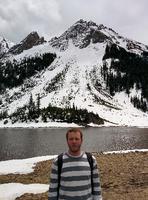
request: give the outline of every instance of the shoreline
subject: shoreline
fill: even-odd
[[[148,127],[148,125],[145,126],[141,125],[143,126],[136,125],[138,126],[128,125],[94,125],[84,126],[80,126],[76,124],[68,124],[54,125],[50,124],[50,125],[43,124],[39,126],[37,126],[33,124],[29,124],[22,126],[24,125],[16,126],[11,125],[9,126],[5,126],[0,124],[0,129],[16,129],[14,128],[19,129],[19,128],[22,129],[26,129],[24,128],[28,129],[47,128],[47,129],[49,128],[53,129],[52,128],[56,129],[57,127],[57,129],[64,128],[74,128],[72,127],[79,128],[90,128],[88,127],[95,128],[114,128],[118,127],[131,128],[147,129]]]
[[[105,123],[103,124],[98,125],[93,123],[88,124],[85,126],[81,126],[77,124],[73,123],[61,122],[49,122],[51,121],[44,123],[45,122],[41,122],[35,123],[36,122],[21,123],[17,122],[13,124],[12,124],[9,120],[7,124],[4,124],[4,120],[0,121],[0,129],[5,128],[69,128],[76,127],[83,128],[92,127],[96,128],[105,127],[121,127],[138,128],[148,128],[148,124],[139,124],[141,125],[134,124],[136,125],[128,124],[117,124],[107,121],[103,122]]]

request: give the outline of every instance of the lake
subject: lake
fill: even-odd
[[[0,160],[16,159],[20,159],[32,157],[58,154],[62,152],[67,150],[66,142],[65,138],[65,134],[68,128],[9,128],[5,129],[1,128],[0,131]],[[148,128],[124,127],[106,127],[94,128],[90,127],[88,128],[82,128],[83,134],[84,132],[83,150],[93,152],[124,150],[143,149],[148,149]]]

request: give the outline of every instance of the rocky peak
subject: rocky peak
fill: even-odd
[[[69,40],[72,40],[72,42],[76,47],[83,48],[87,47],[91,42],[94,43],[101,43],[109,39],[104,33],[102,33],[98,25],[95,23],[91,21],[88,22],[81,19],[78,21],[66,31],[59,37],[58,38],[56,37],[50,40],[49,42],[52,46],[60,49],[61,50],[65,50],[68,48],[68,44]]]
[[[98,26],[99,30],[106,29],[107,27],[102,24],[101,24]]]
[[[78,21],[72,26],[67,30],[70,31],[78,31],[80,33],[84,33],[84,31],[90,29],[90,28],[93,29],[97,29],[98,28],[97,24],[92,21],[87,21],[89,22],[82,20],[84,19],[81,19]]]
[[[44,37],[39,37],[38,33],[36,32],[31,32],[27,37],[18,44],[12,47],[9,51],[9,52],[14,54],[18,54],[24,51],[25,50],[32,48],[34,46],[39,45],[45,42]]]
[[[6,53],[8,52],[10,48],[13,44],[13,43],[9,41],[2,37],[0,37],[0,58]]]

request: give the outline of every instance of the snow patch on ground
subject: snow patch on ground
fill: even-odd
[[[30,173],[34,171],[33,167],[35,166],[37,162],[39,162],[52,159],[56,157],[56,155],[52,155],[54,156],[44,156],[31,158],[25,159],[18,159],[14,160],[2,161],[0,163],[0,175],[5,175],[10,173],[17,174],[25,174]]]
[[[43,184],[29,184],[13,183],[9,183],[7,184],[1,184],[0,187],[0,200],[14,200],[18,197],[19,197],[24,194],[27,193],[32,193],[36,194],[41,193],[48,191],[49,185]]]

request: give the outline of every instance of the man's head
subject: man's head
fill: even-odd
[[[73,155],[79,155],[81,151],[81,146],[83,139],[83,135],[80,129],[76,128],[75,128],[68,130],[66,134],[67,143],[69,148],[69,153]]]

